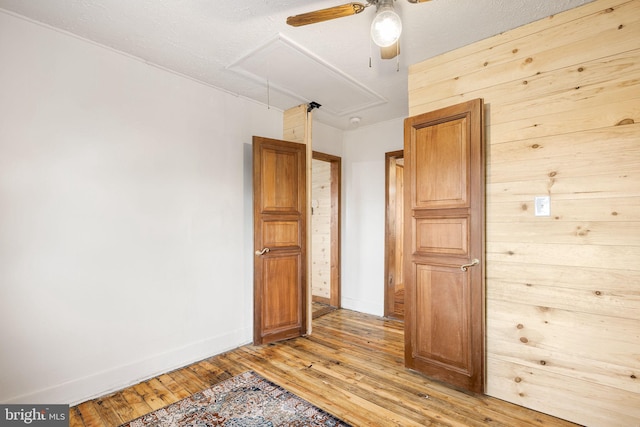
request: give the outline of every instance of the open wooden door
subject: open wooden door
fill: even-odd
[[[253,137],[254,238],[254,344],[258,345],[304,335],[307,329],[307,281],[306,230],[307,219],[306,146],[302,144],[258,137]]]
[[[484,392],[485,339],[484,334],[484,191],[483,102],[478,99],[451,107],[409,118],[405,120],[405,322],[405,362],[407,367],[460,388],[480,393]]]
[[[403,150],[385,153],[385,202],[386,206],[385,225],[385,307],[384,316],[388,317],[403,320],[404,316],[405,287],[404,282],[404,218],[403,214],[404,208],[404,154]]]

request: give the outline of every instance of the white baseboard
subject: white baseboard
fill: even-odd
[[[214,337],[171,350],[134,362],[33,392],[10,398],[3,403],[46,404],[64,404],[75,405],[116,391],[165,373],[249,343],[252,332],[252,328],[243,328],[220,336]]]
[[[341,300],[341,304],[342,308],[343,308],[377,316],[384,316],[384,305],[373,301],[364,301],[360,299],[354,299],[347,297],[342,296]]]

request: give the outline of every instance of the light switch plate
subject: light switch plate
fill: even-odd
[[[541,196],[539,197],[535,197],[535,216],[550,216],[550,196]]]

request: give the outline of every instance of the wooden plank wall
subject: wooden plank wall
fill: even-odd
[[[310,137],[311,133],[309,128],[310,126],[310,114],[307,113],[307,105],[302,104],[284,111],[283,114],[283,140],[311,145]]]
[[[640,426],[640,258],[640,0],[599,0],[574,9],[493,37],[412,66],[409,72],[409,115],[416,115],[474,98],[483,98],[486,104],[487,178],[486,278],[487,292],[487,394],[588,426]],[[551,217],[534,217],[534,196],[551,197]]]
[[[306,177],[312,177],[312,155],[313,151],[312,144],[312,112],[307,112],[307,104],[302,104],[283,111],[283,140],[304,144],[306,145]],[[307,179],[307,216],[306,221],[307,227],[306,240],[307,244],[305,249],[307,256],[307,274],[306,278],[307,290],[311,288],[310,273],[312,271],[311,258],[312,237],[311,226],[312,222],[310,206],[311,202],[312,186],[311,179]],[[312,297],[311,292],[307,291],[307,333],[312,333]]]
[[[312,219],[311,223],[312,243],[311,260],[312,265],[311,278],[313,299],[329,304],[331,279],[331,162],[313,159],[312,166]]]

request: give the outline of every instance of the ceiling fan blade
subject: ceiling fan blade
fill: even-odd
[[[363,11],[366,8],[365,4],[352,2],[347,4],[319,10],[294,16],[287,17],[287,24],[296,27],[325,21],[357,14]]]
[[[382,47],[380,48],[381,58],[384,59],[392,59],[396,57],[399,53],[400,51],[399,41],[398,39],[395,43],[387,47]]]

